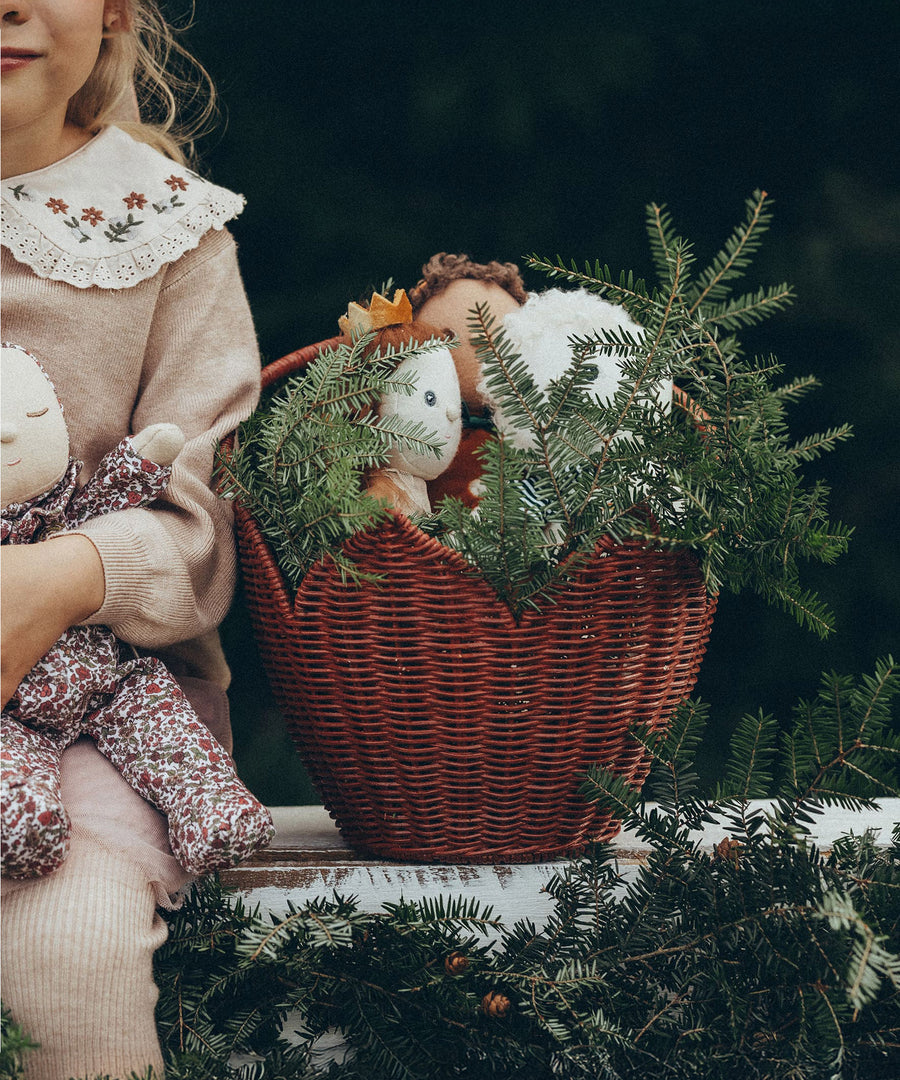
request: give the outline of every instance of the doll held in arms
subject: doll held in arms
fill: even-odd
[[[269,812],[240,781],[229,756],[201,722],[165,665],[156,658],[136,657],[103,625],[79,625],[70,628],[32,669],[3,710],[0,785],[2,792],[2,873],[12,877],[41,876],[56,870],[68,854],[69,821],[60,794],[60,758],[64,749],[82,735],[87,734],[133,788],[167,815],[172,852],[189,873],[200,874],[235,864],[272,839],[273,827]],[[173,462],[184,442],[183,432],[174,424],[153,424],[123,441],[103,459],[96,473],[81,490],[76,486],[80,463],[70,459],[68,433],[56,391],[37,360],[20,345],[2,345],[3,406],[2,425],[2,544],[51,542],[54,534],[75,529],[91,517],[152,502],[167,486]]]
[[[365,493],[409,517],[432,512],[427,485],[446,469],[457,453],[461,432],[460,386],[450,344],[407,357],[397,366],[397,376],[414,381],[414,392],[409,395],[398,392],[387,393],[378,406],[379,417],[397,416],[407,421],[418,422],[440,448],[439,454],[429,454],[410,447],[394,447],[385,466],[370,470],[365,479]],[[371,332],[375,336],[365,352],[367,356],[431,343],[442,338],[442,333],[424,322],[414,321],[411,304],[404,290],[397,289],[392,301],[376,292],[367,307],[352,302],[338,323],[347,339]]]

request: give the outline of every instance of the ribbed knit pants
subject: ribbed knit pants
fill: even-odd
[[[153,1015],[158,993],[152,978],[152,954],[166,940],[167,926],[157,911],[157,903],[176,893],[190,880],[167,849],[165,819],[127,785],[113,765],[85,738],[65,750],[61,773],[63,800],[72,821],[70,853],[60,868],[49,876],[20,883],[3,894],[0,922],[2,933],[2,997],[17,1022],[42,1048],[26,1055],[26,1080],[93,1080],[97,1076],[126,1079],[132,1071],[142,1076],[150,1065],[163,1077],[161,1054]],[[231,744],[227,699],[222,689],[203,679],[179,680],[199,716],[230,753]]]
[[[4,897],[2,911],[2,998],[15,1018],[41,1047],[26,1056],[26,1080],[66,1080],[94,1076],[128,1077],[133,1070],[141,1076],[151,1064],[162,1078],[162,1060],[154,1019],[157,990],[152,977],[152,955],[166,938],[167,926],[156,910],[156,896],[142,869],[126,856],[113,854],[95,842],[73,835],[70,854],[59,870]]]

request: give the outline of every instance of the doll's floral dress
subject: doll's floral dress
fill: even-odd
[[[69,822],[60,794],[60,755],[80,735],[89,735],[134,789],[168,816],[170,845],[177,859],[189,873],[200,874],[239,862],[270,840],[273,830],[271,815],[239,780],[229,755],[199,720],[174,678],[159,659],[135,655],[104,626],[83,625],[70,628],[22,681],[2,713],[2,751],[0,755],[0,798],[3,873],[13,878],[46,874],[57,868],[67,855]],[[31,543],[74,528],[95,516],[152,502],[166,487],[172,469],[142,458],[128,438],[105,457],[96,473],[80,491],[75,481],[81,464],[72,460],[63,478],[48,493],[28,503],[10,504],[2,513],[2,544]]]

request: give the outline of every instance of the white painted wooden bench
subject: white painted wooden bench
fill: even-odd
[[[385,902],[443,895],[472,897],[492,906],[495,915],[509,925],[526,916],[540,926],[552,903],[541,887],[563,863],[553,862],[512,865],[428,865],[385,861],[358,855],[344,842],[331,818],[321,806],[272,807],[277,832],[271,846],[240,867],[222,874],[222,881],[239,889],[251,904],[259,904],[263,912],[284,913],[290,900],[296,907],[317,896],[330,896],[334,890],[345,896],[355,896],[362,911],[378,911]],[[900,819],[900,799],[884,799],[877,810],[855,813],[831,807],[816,819],[813,836],[819,845],[827,848],[840,835],[872,828],[878,830],[880,842],[888,843],[894,823]],[[648,852],[633,834],[623,830],[613,843],[623,877],[635,871]],[[713,846],[725,836],[724,827],[707,826],[701,840]]]

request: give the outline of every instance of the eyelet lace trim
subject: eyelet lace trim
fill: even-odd
[[[30,267],[39,277],[66,282],[79,288],[125,289],[154,276],[161,268],[197,246],[210,229],[220,230],[244,209],[243,197],[206,181],[114,128],[109,128],[72,156],[43,170],[6,180],[2,185],[2,242],[18,261]]]

